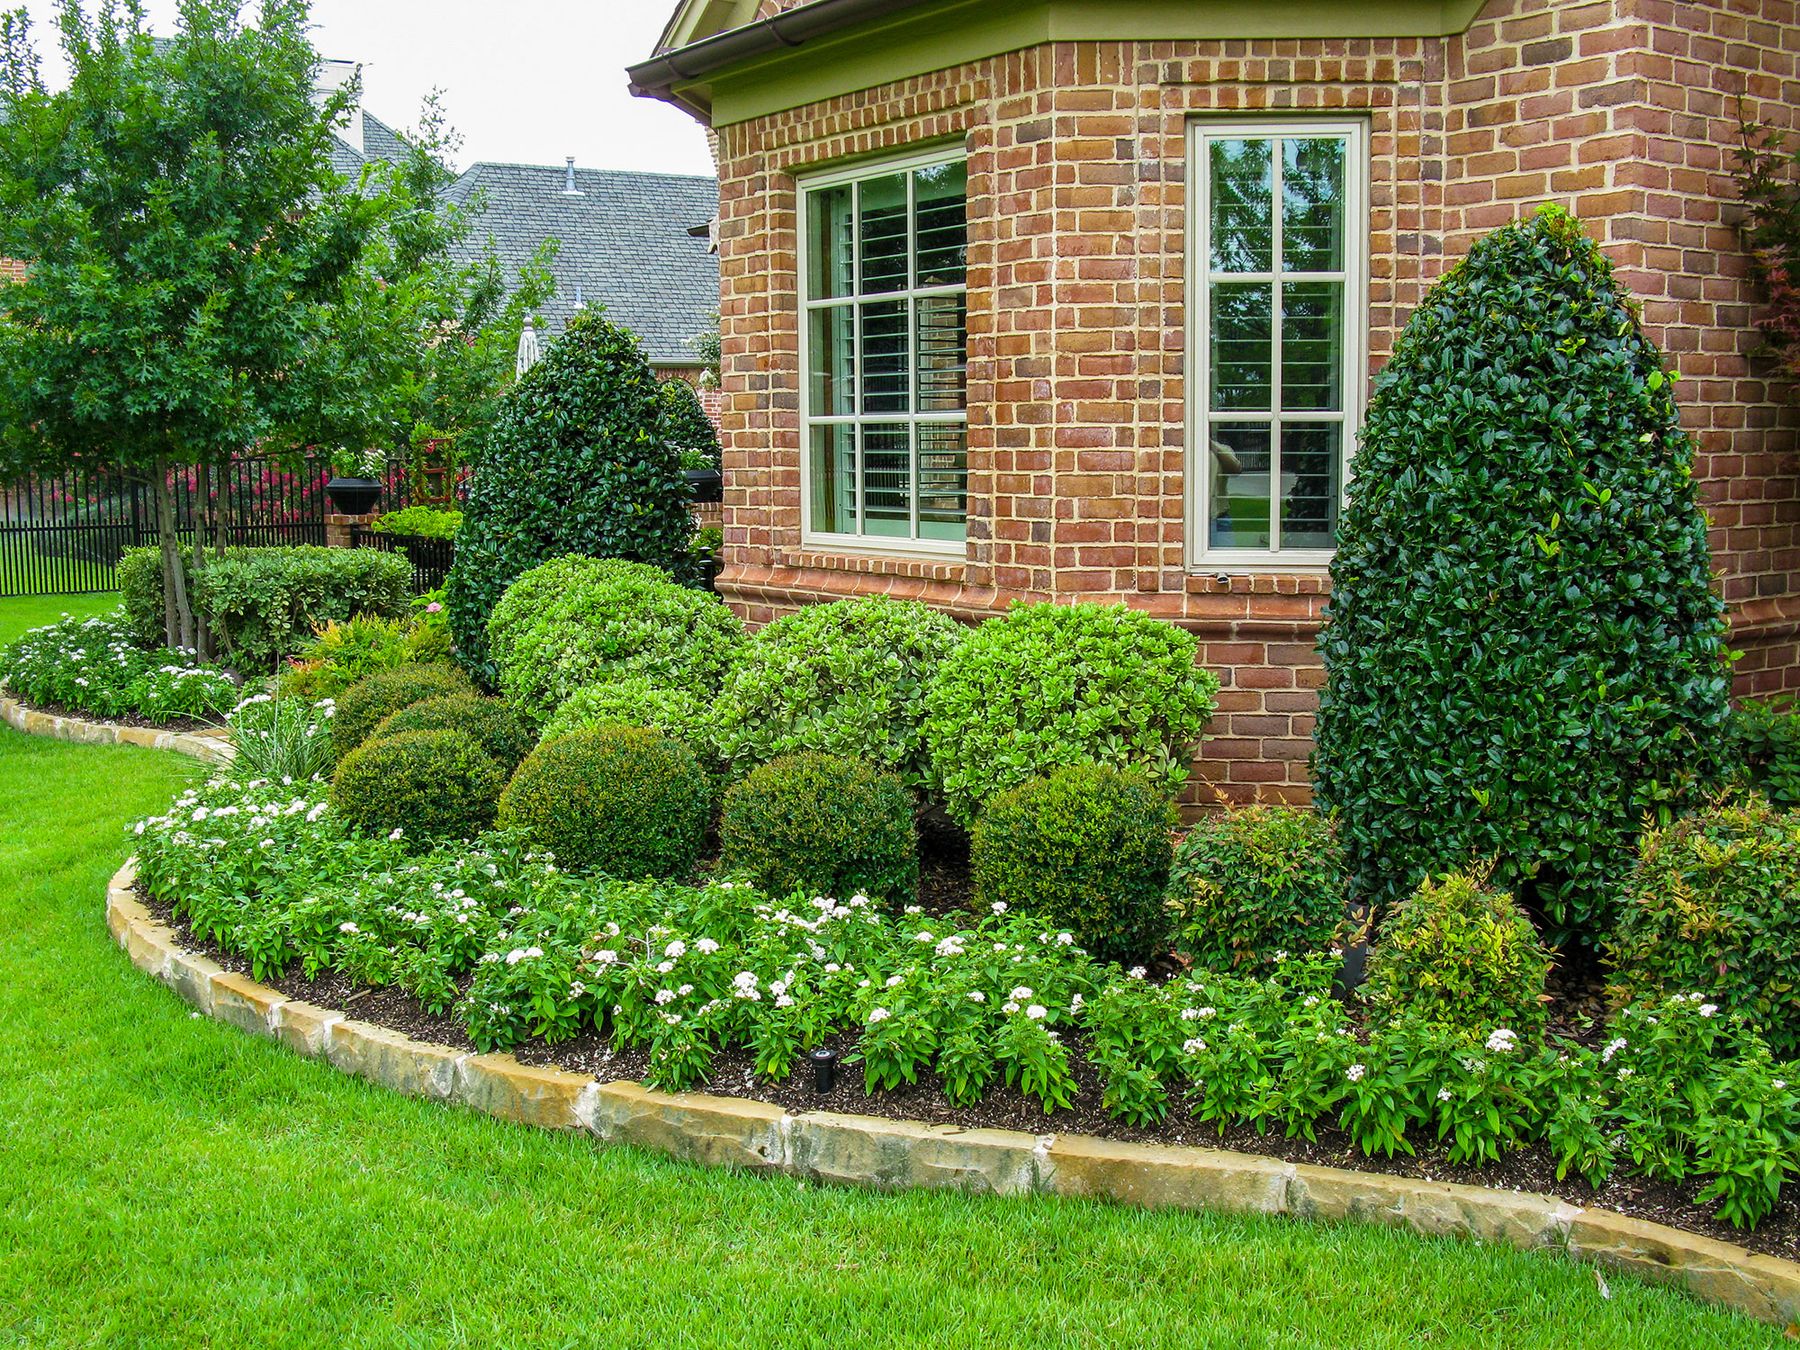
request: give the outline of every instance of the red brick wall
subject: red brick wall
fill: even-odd
[[[1745,685],[1800,684],[1794,655],[1796,550],[1795,409],[1752,352],[1752,293],[1729,213],[1734,80],[1744,83],[1750,116],[1793,124],[1800,25],[1793,0],[1702,6],[1655,0],[1495,0],[1466,34],[1450,39],[1057,43],[720,129],[726,568],[719,589],[751,622],[829,596],[872,590],[918,597],[973,618],[1019,598],[1122,600],[1190,627],[1225,685],[1199,774],[1237,799],[1260,792],[1303,800],[1320,668],[1313,646],[1327,590],[1321,575],[1190,576],[1184,558],[1185,129],[1191,114],[1217,110],[1365,113],[1370,123],[1369,354],[1373,373],[1426,286],[1481,233],[1555,198],[1581,215],[1646,303],[1645,322],[1679,367],[1713,515],[1721,578],[1745,647]],[[969,545],[963,562],[823,554],[801,548],[794,174],[844,158],[959,136],[969,153]]]

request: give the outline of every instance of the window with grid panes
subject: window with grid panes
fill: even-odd
[[[1361,387],[1364,262],[1361,124],[1292,122],[1249,124],[1201,122],[1192,130],[1190,167],[1194,193],[1191,323],[1195,368],[1191,476],[1197,561],[1315,565],[1329,559],[1358,415]]]
[[[801,190],[804,399],[803,405],[805,532],[809,537],[876,548],[961,553],[966,517],[966,166],[961,157],[938,156],[861,168],[854,173],[807,179]]]

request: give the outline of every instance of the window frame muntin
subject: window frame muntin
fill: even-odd
[[[1343,510],[1353,474],[1355,439],[1365,410],[1368,379],[1369,199],[1369,123],[1367,117],[1295,115],[1253,117],[1194,117],[1189,120],[1185,140],[1185,163],[1189,185],[1186,227],[1186,339],[1188,352],[1185,409],[1184,514],[1188,570],[1220,573],[1324,572],[1330,565],[1334,549],[1279,549],[1279,426],[1284,422],[1339,422],[1344,426],[1338,509]],[[1212,262],[1210,163],[1205,149],[1212,140],[1319,138],[1345,138],[1344,267],[1338,271],[1282,272],[1280,255],[1281,155],[1273,155],[1271,273],[1214,273]],[[1278,386],[1282,336],[1280,285],[1289,282],[1340,280],[1344,283],[1344,353],[1340,412],[1283,411],[1272,393],[1269,412],[1214,412],[1210,409],[1211,363],[1210,285],[1217,280],[1267,283],[1272,289],[1272,375]],[[1277,430],[1271,437],[1271,535],[1278,545],[1267,550],[1216,546],[1210,544],[1211,476],[1203,435],[1213,421],[1268,424]]]
[[[968,557],[967,402],[959,412],[863,413],[863,309],[866,304],[897,300],[906,305],[909,355],[916,341],[917,299],[962,294],[967,312],[967,271],[961,284],[917,287],[917,246],[907,249],[907,286],[901,290],[864,294],[860,237],[852,241],[852,285],[848,294],[814,299],[811,295],[810,194],[820,189],[860,182],[899,173],[906,174],[908,231],[915,229],[914,171],[942,164],[968,163],[967,147],[957,143],[796,175],[796,231],[795,238],[798,332],[801,547],[823,551],[881,555],[899,554],[960,561]],[[821,531],[814,528],[811,457],[814,426],[849,425],[854,433],[855,521],[865,522],[863,426],[880,422],[903,423],[909,428],[909,537]],[[965,538],[955,541],[917,538],[919,512],[918,425],[934,424],[963,426],[965,450]],[[814,414],[811,333],[814,312],[833,308],[849,310],[852,324],[854,411],[848,414]],[[917,408],[917,359],[907,362],[906,387],[909,407]],[[965,316],[965,372],[968,358]]]

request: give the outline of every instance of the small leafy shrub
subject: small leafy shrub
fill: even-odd
[[[387,716],[369,733],[364,742],[419,731],[451,730],[461,732],[486,751],[509,777],[538,740],[518,716],[504,701],[471,693],[463,693],[421,699]]]
[[[313,701],[279,694],[257,693],[241,701],[229,716],[231,739],[235,748],[234,771],[256,779],[299,783],[330,775],[334,763],[330,719],[335,707],[330,700]]]
[[[1008,614],[979,625],[946,656],[925,699],[924,741],[949,814],[966,826],[993,796],[1058,767],[1088,762],[1143,769],[1172,798],[1187,778],[1192,750],[1215,707],[1217,676],[1197,665],[1198,641],[1174,626],[1123,606],[1015,604]]]
[[[445,665],[410,665],[379,671],[356,682],[337,700],[332,722],[333,751],[340,759],[362,744],[382,720],[412,704],[427,699],[475,693],[470,682],[460,669]]]
[[[770,894],[846,896],[860,892],[878,899],[911,901],[917,890],[918,876],[913,800],[901,778],[858,760],[811,751],[778,757],[758,767],[725,793],[720,828],[721,870],[745,875]]]
[[[1394,907],[1382,922],[1370,957],[1364,997],[1388,1018],[1403,1016],[1472,1033],[1498,1027],[1524,1031],[1541,1028],[1545,1020],[1544,994],[1551,961],[1529,918],[1509,894],[1487,885],[1485,877],[1456,873],[1422,882],[1414,893]]]
[[[1800,808],[1800,712],[1794,709],[1790,700],[1782,703],[1753,699],[1744,701],[1732,714],[1731,731],[1737,761],[1742,767],[1743,780],[1780,809]]]
[[[684,689],[661,686],[642,676],[629,676],[578,689],[558,707],[538,736],[541,743],[578,731],[611,725],[647,727],[686,744],[710,771],[717,769],[717,755],[713,748],[713,711],[705,701]]]
[[[446,583],[447,603],[461,660],[485,671],[489,617],[505,590],[522,574],[545,561],[570,554],[633,560],[661,567],[689,581],[692,526],[678,448],[666,431],[665,396],[632,334],[594,314],[575,319],[504,398],[486,447],[473,466],[453,568]]]
[[[570,555],[539,566],[519,577],[495,606],[487,635],[501,690],[529,716],[544,720],[580,688],[631,676],[641,676],[661,685],[710,699],[742,641],[742,626],[734,615],[712,595],[675,584],[666,573],[644,564]]]
[[[404,616],[409,605],[412,571],[405,557],[373,550],[302,546],[234,549],[209,557],[195,582],[193,603],[205,614],[222,660],[245,672],[272,673],[278,662],[295,654],[326,624],[364,614],[390,618]],[[128,614],[139,640],[160,641],[163,605],[159,555],[155,549],[125,551],[120,579]]]
[[[414,505],[379,515],[373,523],[372,529],[378,533],[439,539],[450,539],[455,537],[461,526],[463,516],[460,510],[424,505]]]
[[[359,680],[378,671],[408,665],[449,662],[450,644],[447,628],[413,619],[399,619],[364,616],[325,624],[298,652],[298,661],[282,670],[277,680],[281,692],[312,700],[337,697]]]
[[[710,789],[693,753],[680,743],[644,728],[614,726],[579,732],[539,745],[520,766],[500,801],[500,823],[526,832],[535,843],[550,850],[563,868],[596,870],[623,879],[687,876],[699,856],[710,815]]]
[[[1255,805],[1204,816],[1176,847],[1168,892],[1177,923],[1176,945],[1199,965],[1222,969],[1266,967],[1282,955],[1324,952],[1343,936],[1346,924],[1345,876],[1331,821],[1310,810],[1274,805]]]
[[[1704,799],[1726,770],[1726,635],[1693,474],[1694,443],[1682,428],[1672,382],[1605,256],[1564,211],[1552,207],[1481,239],[1416,307],[1370,402],[1333,563],[1329,615],[1319,643],[1326,671],[1312,774],[1321,808],[1335,815],[1356,893],[1381,908],[1472,858],[1494,859],[1496,885],[1531,894],[1558,928],[1575,931],[1605,918],[1643,822]]]
[[[1619,920],[1606,947],[1610,995],[1620,1005],[1658,995],[1701,991],[1712,1001],[1745,1015],[1780,1054],[1800,1052],[1800,975],[1794,957],[1800,946],[1800,813],[1778,812],[1755,797],[1745,802],[1721,804],[1642,835],[1638,860],[1626,885]]]
[[[156,723],[221,718],[238,700],[239,688],[225,672],[198,663],[188,654],[168,649],[144,649],[135,644],[133,628],[123,615],[70,618],[28,632],[0,652],[0,683],[24,702],[102,718],[137,717]]]
[[[704,410],[694,389],[685,380],[670,378],[662,381],[658,391],[665,435],[676,448],[683,469],[720,468],[721,452],[716,429]]]
[[[125,618],[132,642],[143,648],[161,647],[167,637],[164,614],[160,548],[154,547],[130,547],[122,550],[115,572]],[[179,550],[184,566],[191,560],[191,548],[183,547]]]
[[[803,750],[859,758],[902,777],[909,787],[922,790],[929,782],[929,762],[923,739],[926,693],[941,663],[964,634],[960,623],[920,603],[871,596],[814,605],[777,619],[748,637],[715,706],[721,755],[738,770]]]
[[[470,838],[492,825],[505,779],[501,767],[471,738],[454,730],[408,732],[363,742],[342,758],[333,777],[330,795],[331,808],[354,830],[371,835],[399,834],[420,839]]]
[[[997,795],[976,819],[971,846],[972,881],[977,901],[1037,915],[1049,923],[1071,929],[1084,947],[1105,959],[1128,961],[1152,957],[1170,934],[1165,898],[1170,871],[1175,810],[1161,789],[1141,772],[1103,765],[1078,765],[1059,769]]]

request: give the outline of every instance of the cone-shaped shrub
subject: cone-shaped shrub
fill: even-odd
[[[662,394],[635,338],[595,315],[575,319],[504,399],[487,449],[474,468],[445,597],[461,660],[488,676],[486,624],[494,607],[512,580],[541,561],[572,553],[653,563],[686,580],[691,564],[688,489],[666,421]]]
[[[1486,238],[1428,294],[1407,325],[1369,407],[1334,561],[1328,621],[1320,642],[1327,672],[1313,769],[1319,803],[1334,811],[1356,890],[1382,904],[1410,893],[1423,878],[1488,858],[1496,886],[1535,899],[1565,929],[1592,921],[1626,873],[1645,814],[1677,807],[1720,776],[1727,719],[1724,631],[1692,475],[1693,445],[1680,427],[1670,382],[1602,254],[1566,213],[1550,208]]]

